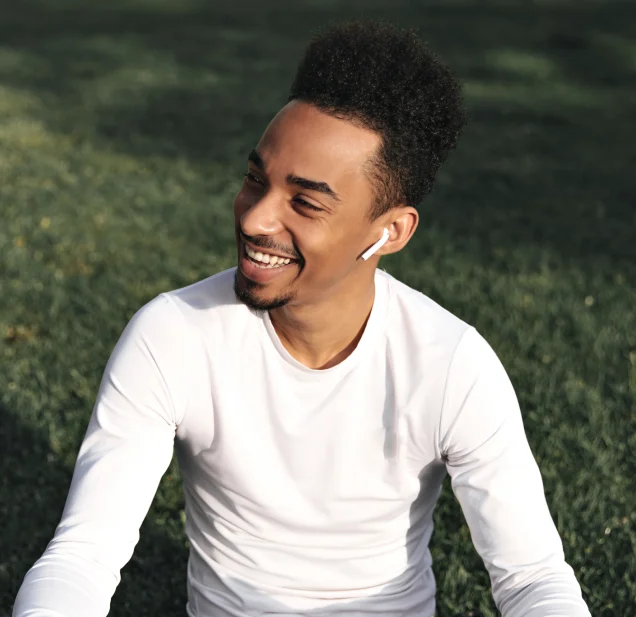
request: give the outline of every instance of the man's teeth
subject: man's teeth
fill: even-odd
[[[276,268],[290,263],[291,259],[289,258],[283,258],[278,256],[260,252],[261,251],[254,251],[245,244],[245,249],[248,256],[253,260],[265,264],[267,264],[259,267],[270,268]]]

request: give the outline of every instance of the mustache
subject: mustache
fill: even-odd
[[[249,236],[240,231],[240,238],[244,241],[250,242],[253,245],[264,249],[268,249],[282,253],[301,262],[302,257],[298,251],[294,248],[283,247],[283,246],[277,244],[269,238],[265,236]]]

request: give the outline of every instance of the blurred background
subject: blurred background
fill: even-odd
[[[59,521],[75,460],[107,358],[131,314],[160,292],[184,286],[236,264],[231,204],[246,166],[246,155],[285,100],[295,67],[312,31],[330,22],[356,16],[381,17],[415,29],[464,81],[470,124],[422,207],[421,226],[406,251],[382,262],[382,267],[477,327],[499,354],[518,392],[530,443],[541,469],[551,512],[594,617],[632,615],[636,588],[636,4],[631,2],[542,1],[262,0],[199,2],[192,0],[0,0],[0,616],[7,617],[25,572],[41,554]],[[112,604],[111,616],[184,617],[187,547],[179,474],[174,463],[163,481]],[[432,548],[438,585],[438,617],[477,607],[488,617],[496,615],[488,578],[448,484],[437,508]]]

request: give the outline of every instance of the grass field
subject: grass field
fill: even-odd
[[[0,616],[7,617],[24,573],[44,549],[60,517],[75,460],[106,360],[127,320],[144,303],[162,291],[183,286],[235,264],[231,202],[244,170],[246,156],[284,100],[297,60],[311,31],[332,20],[358,15],[389,18],[404,25],[414,25],[464,81],[471,123],[422,210],[422,226],[406,251],[382,264],[387,270],[476,326],[499,353],[518,392],[529,440],[542,471],[550,509],[595,617],[631,616],[636,605],[636,8],[628,2],[527,2],[367,0],[267,0],[260,2],[149,0],[103,2],[0,0]],[[174,463],[163,481],[141,533],[141,540],[113,601],[111,616],[184,617],[186,548],[179,476]],[[471,544],[462,515],[447,485],[438,507],[432,548],[438,582],[439,617],[477,606],[489,617],[496,614],[486,573]]]

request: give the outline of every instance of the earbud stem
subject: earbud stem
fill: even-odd
[[[361,256],[363,260],[368,260],[380,247],[384,245],[389,238],[389,230],[385,227],[381,238],[366,251]]]

